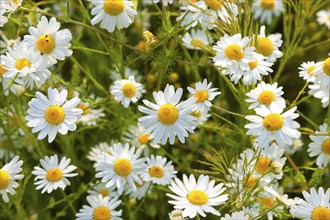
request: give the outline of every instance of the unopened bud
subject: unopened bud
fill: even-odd
[[[281,163],[277,162],[272,162],[271,165],[271,169],[274,174],[280,174],[282,170],[283,166]]]
[[[142,35],[143,38],[146,42],[151,43],[155,41],[154,35],[150,32],[148,31],[144,31]]]

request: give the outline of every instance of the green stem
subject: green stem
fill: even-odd
[[[111,55],[107,52],[102,51],[94,49],[83,47],[72,46],[71,48],[74,50],[82,50],[91,52],[105,55],[109,56]]]
[[[290,107],[292,107],[296,105],[296,103],[301,95],[305,92],[304,91],[308,85],[309,83],[310,82],[306,82],[302,89],[300,90],[297,96],[292,103]]]
[[[76,214],[76,211],[72,204],[72,201],[67,200],[67,202],[71,209],[74,215]],[[65,200],[67,198],[67,196],[64,190],[60,189],[62,190],[60,190],[61,192],[64,197]]]

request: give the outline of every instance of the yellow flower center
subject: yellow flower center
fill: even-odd
[[[189,0],[190,3],[195,3],[199,1],[200,0]]]
[[[204,44],[201,40],[195,39],[191,41],[191,45],[194,47],[200,47],[204,45]]]
[[[36,42],[36,46],[39,51],[43,54],[48,54],[52,52],[54,50],[55,46],[55,40],[53,36],[49,34],[44,34],[40,36]]]
[[[194,95],[195,99],[196,97],[196,102],[201,103],[208,99],[209,95],[207,91],[205,90],[198,90]]]
[[[311,75],[313,70],[316,69],[316,66],[311,66],[306,69],[308,70],[306,70],[309,75]]]
[[[93,211],[93,220],[110,220],[111,216],[111,213],[109,208],[104,206],[100,206],[96,207]]]
[[[82,115],[86,115],[90,113],[90,108],[89,110],[88,105],[84,104],[78,104],[77,108],[81,109],[83,111]]]
[[[250,175],[248,179],[246,180],[245,185],[246,188],[249,189],[253,188],[256,183],[256,179]]]
[[[122,91],[124,96],[128,98],[130,98],[134,97],[136,92],[136,88],[133,83],[127,83],[123,86]]]
[[[275,0],[261,0],[260,5],[261,3],[261,7],[268,10],[272,10],[275,6]]]
[[[2,78],[3,74],[5,74],[8,70],[3,67],[3,65],[0,65],[0,78]]]
[[[140,144],[148,144],[150,142],[149,138],[151,134],[149,133],[145,134],[143,134],[138,137],[138,142],[139,140]]]
[[[189,201],[191,203],[195,205],[199,205],[201,206],[207,203],[208,201],[208,197],[206,193],[200,190],[193,190],[188,193],[187,198]]]
[[[189,114],[193,116],[199,118],[200,118],[201,114],[201,111],[197,110],[198,111],[194,111]]]
[[[330,57],[326,59],[323,64],[322,67],[323,72],[327,75],[330,76]]]
[[[259,203],[264,205],[270,208],[274,207],[275,203],[275,200],[272,198],[263,197],[259,199]]]
[[[170,104],[164,104],[159,108],[158,113],[158,119],[162,124],[167,125],[171,125],[175,123],[177,121],[178,117],[178,111],[176,107],[174,105]]]
[[[102,189],[97,192],[102,195],[104,197],[109,196],[109,191],[106,189]]]
[[[65,112],[63,108],[57,105],[53,105],[53,106],[48,107],[45,113],[45,119],[48,123],[53,125],[57,125],[64,121],[65,117]]]
[[[329,220],[330,218],[330,210],[328,208],[321,206],[314,208],[312,212],[312,220]]]
[[[269,158],[265,157],[260,157],[255,167],[255,169],[258,173],[263,174],[267,171],[270,167],[271,160]]]
[[[128,176],[131,173],[132,169],[132,165],[130,161],[124,158],[119,158],[121,159],[117,159],[114,164],[114,171],[115,171],[117,175],[124,177]]]
[[[274,49],[274,45],[272,41],[266,37],[259,37],[257,41],[257,43],[256,52],[265,56],[269,56],[273,53]]]
[[[28,59],[24,58],[23,58],[16,60],[15,66],[18,70],[22,70],[23,68],[28,67],[30,68],[31,64],[31,63]]]
[[[276,131],[282,128],[284,124],[284,120],[282,116],[279,114],[273,113],[271,113],[265,117],[263,121],[263,125],[267,130],[272,131]]]
[[[220,9],[222,6],[222,5],[219,0],[205,0],[206,7],[207,6],[212,10],[216,11]]]
[[[326,139],[322,144],[322,152],[325,154],[330,154],[330,138],[328,139]]]
[[[256,60],[252,62],[248,62],[248,64],[251,70],[255,69],[256,68],[258,64],[258,60]]]
[[[266,105],[270,105],[275,99],[275,94],[272,92],[268,90],[264,90],[266,91],[261,92],[258,97],[259,104],[260,103]]]
[[[134,181],[134,184],[137,188],[141,188],[144,184],[145,182],[142,181],[142,184],[140,184]]]
[[[225,50],[225,54],[229,59],[239,61],[244,57],[244,53],[242,52],[242,48],[237,44],[232,44],[228,46],[227,46]]]
[[[63,173],[61,169],[57,168],[52,168],[47,172],[46,177],[46,179],[51,182],[55,182],[61,180],[63,176]]]
[[[117,16],[123,12],[125,7],[123,0],[105,0],[103,5],[104,11],[108,14],[112,16]]]
[[[164,171],[162,167],[158,166],[152,166],[151,168],[150,166],[148,173],[149,171],[149,174],[153,177],[159,178],[163,177],[164,173]]]
[[[2,169],[0,169],[0,190],[2,190],[6,188],[7,188],[7,187],[9,184],[10,180],[10,176],[8,172]]]

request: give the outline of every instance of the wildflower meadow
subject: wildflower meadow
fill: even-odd
[[[297,219],[330,220],[330,2],[326,0],[0,0],[0,220],[176,220],[197,219],[214,220]]]

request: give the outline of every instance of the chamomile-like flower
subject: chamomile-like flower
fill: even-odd
[[[253,123],[245,125],[245,128],[249,129],[247,132],[248,135],[252,135],[257,136],[258,143],[260,146],[264,146],[268,145],[274,138],[279,146],[284,146],[285,143],[292,144],[293,139],[296,139],[300,137],[300,132],[296,129],[300,127],[300,124],[293,120],[300,116],[298,115],[300,114],[294,113],[297,108],[296,106],[287,111],[283,113],[283,109],[275,105],[270,105],[270,109],[264,106],[255,109],[258,116],[250,115],[245,118]]]
[[[103,198],[101,194],[97,196],[87,196],[87,201],[90,205],[84,205],[79,211],[76,215],[76,220],[104,220],[108,219],[115,220],[122,220],[121,216],[122,214],[122,210],[116,211],[115,209],[121,204],[121,200],[118,200],[118,197],[115,197],[111,198],[107,196]]]
[[[101,142],[98,144],[92,147],[89,152],[87,156],[87,157],[90,161],[94,162],[93,167],[96,167],[97,163],[96,162],[98,159],[98,155],[102,154],[102,152],[105,152],[111,154],[110,151],[111,147],[115,144],[113,143],[117,143],[116,141],[112,141],[110,145],[109,144],[105,142]]]
[[[91,24],[94,25],[101,22],[100,26],[105,29],[109,32],[114,32],[116,25],[118,29],[126,28],[132,24],[132,17],[138,13],[133,9],[134,3],[128,0],[92,0],[92,4],[96,6],[91,11],[91,15],[96,16],[91,20]]]
[[[289,207],[293,207],[294,205],[299,204],[300,200],[294,200],[289,198],[287,194],[280,193],[277,191],[284,191],[282,190],[274,190],[272,186],[264,186],[264,191],[271,195],[281,204]],[[271,203],[273,203],[272,201]]]
[[[28,127],[33,127],[32,132],[34,133],[39,132],[38,139],[40,140],[44,138],[48,135],[48,142],[51,143],[55,138],[58,132],[64,135],[69,131],[73,131],[77,128],[75,124],[79,118],[83,111],[81,109],[75,108],[79,103],[80,99],[76,97],[73,98],[68,101],[66,100],[68,93],[67,89],[60,92],[56,89],[48,88],[48,98],[40,92],[36,92],[36,98],[33,98],[28,104],[30,108],[27,110],[28,115],[24,118],[28,121],[27,124]]]
[[[83,112],[79,121],[80,122],[84,125],[90,126],[94,126],[97,125],[97,120],[105,116],[105,115],[102,108],[98,109],[96,109],[92,107],[89,106],[91,105],[87,102],[82,102],[76,106],[78,107],[76,108],[80,108]]]
[[[21,159],[20,161],[18,156],[15,156],[11,161],[3,166],[0,170],[0,192],[5,203],[9,203],[9,199],[7,193],[9,193],[12,195],[16,194],[14,189],[18,187],[19,185],[17,181],[24,178],[24,174],[20,174],[22,170],[21,165],[22,167],[23,162]]]
[[[309,85],[308,88],[310,89],[308,93],[312,95],[316,98],[320,99],[322,104],[322,107],[325,108],[329,105],[329,100],[330,92],[329,94],[330,88],[330,83],[328,83],[328,85],[323,86],[322,87],[320,83],[314,83],[316,84]]]
[[[130,76],[128,80],[124,79],[115,81],[114,85],[111,88],[111,94],[115,96],[114,97],[117,102],[121,102],[125,108],[127,108],[132,100],[133,104],[134,103],[138,101],[141,97],[142,96],[143,88],[142,84],[135,82],[134,77],[135,76]]]
[[[260,19],[261,22],[269,25],[272,21],[274,16],[276,17],[280,15],[282,13],[283,9],[283,5],[282,0],[254,0],[253,4],[252,5],[252,10],[254,18],[255,19]]]
[[[88,194],[92,196],[98,197],[98,195],[102,195],[104,197],[108,196],[109,198],[118,197],[120,197],[119,196],[116,190],[116,186],[114,185],[110,187],[106,187],[104,183],[99,183],[92,188],[92,189],[87,191]]]
[[[8,21],[7,17],[5,16],[4,15],[5,11],[6,13],[6,9],[2,7],[0,9],[0,27],[3,27]]]
[[[327,10],[322,10],[317,12],[316,14],[317,18],[317,22],[321,25],[325,25],[329,28],[327,29],[330,29],[330,11],[329,9]]]
[[[279,87],[278,86],[277,82],[276,82],[272,84],[267,84],[263,81],[257,85],[257,87],[246,94],[246,95],[250,98],[246,99],[246,102],[252,103],[249,107],[249,109],[253,109],[258,107],[265,106],[269,107],[271,105],[277,105],[279,109],[284,109],[285,107],[285,101],[283,97],[282,99],[282,95],[285,93],[282,91],[283,86]]]
[[[174,166],[172,165],[172,161],[167,162],[167,158],[164,157],[151,155],[152,156],[148,157],[146,161],[147,165],[145,172],[142,173],[141,176],[145,181],[151,181],[156,184],[162,185],[166,185],[170,184],[171,180],[176,177],[176,175],[177,171],[174,170]]]
[[[303,191],[304,200],[300,200],[300,202],[295,206],[291,207],[290,212],[294,217],[303,218],[301,219],[324,220],[328,220],[330,217],[330,188],[328,188],[325,193],[323,189],[325,188],[321,187],[317,189],[317,192],[315,188],[311,188],[309,194],[307,191]]]
[[[193,49],[200,50],[202,46],[207,46],[211,44],[213,44],[213,39],[210,35],[209,36],[205,30],[198,30],[192,29],[191,31],[186,33],[182,38],[183,44],[189,49]]]
[[[211,114],[210,113],[209,115],[207,110],[202,111],[200,110],[194,110],[189,114],[197,118],[197,123],[199,126],[204,124],[208,119],[210,116],[211,118]]]
[[[29,30],[30,35],[25,35],[23,42],[25,43],[35,51],[41,53],[43,58],[49,61],[54,64],[59,60],[63,60],[67,57],[72,55],[73,51],[68,48],[71,46],[70,41],[72,38],[71,32],[67,29],[60,30],[60,24],[54,16],[49,20],[44,16],[42,16],[36,28],[34,27],[30,27]]]
[[[123,146],[123,145],[119,143],[118,144],[114,144],[113,148],[110,148],[111,155],[107,153],[103,152],[99,157],[97,163],[96,170],[99,171],[96,175],[97,178],[102,178],[102,182],[106,183],[106,187],[110,187],[113,185],[117,185],[118,194],[121,195],[123,191],[125,185],[127,182],[134,192],[137,188],[135,183],[142,184],[142,179],[137,175],[145,170],[144,158],[139,158],[140,154],[135,153],[135,147],[130,147],[128,143]]]
[[[127,186],[126,187],[125,194],[128,195],[129,198],[131,198],[135,199],[140,200],[144,197],[145,197],[147,193],[150,193],[152,188],[151,183],[153,182],[149,181],[143,181],[142,184],[139,184],[135,182],[135,186],[138,188],[135,191],[131,188]]]
[[[71,160],[72,159],[67,159],[64,156],[59,163],[57,154],[49,157],[45,155],[45,158],[40,160],[41,167],[35,166],[31,174],[35,175],[35,185],[37,190],[42,189],[41,193],[43,194],[45,192],[50,193],[54,190],[60,188],[63,190],[69,185],[71,184],[68,178],[73,177],[78,175],[78,173],[71,173],[78,168],[73,165],[69,165]]]
[[[225,203],[228,199],[228,195],[222,193],[227,189],[223,185],[223,183],[216,185],[214,180],[209,181],[209,176],[203,175],[199,175],[197,182],[195,178],[192,174],[188,178],[184,173],[183,178],[183,182],[177,178],[171,182],[169,188],[174,194],[167,193],[166,195],[173,199],[168,202],[171,204],[173,204],[175,209],[183,209],[182,216],[187,217],[194,218],[198,214],[204,217],[207,215],[204,213],[211,213],[215,215],[220,216],[220,212],[216,210],[213,206],[218,206]]]
[[[173,211],[169,213],[169,219],[172,220],[183,220],[188,219],[182,216],[182,210],[176,209],[174,210]]]
[[[324,124],[320,126],[320,131],[317,131],[316,134],[320,133],[324,134],[329,134],[329,136],[317,136],[311,135],[310,138],[313,142],[309,144],[308,152],[310,157],[314,157],[317,156],[317,158],[316,163],[318,167],[327,167],[330,163],[330,136],[329,132],[328,131],[328,126],[325,122]]]
[[[11,13],[12,13],[17,10],[18,7],[21,6],[23,0],[1,0],[1,8],[2,8]]]
[[[226,215],[219,220],[249,220],[249,215],[245,214],[245,212],[243,211],[236,212],[238,211],[234,212],[229,215],[230,214],[224,214]]]
[[[320,87],[323,88],[328,87],[329,89],[330,81],[330,57],[328,57],[328,58],[321,62],[319,64],[315,70],[316,77],[315,82],[320,84]]]
[[[195,88],[189,87],[187,88],[189,92],[193,95],[193,97],[196,101],[195,107],[194,111],[209,111],[212,104],[211,102],[216,96],[221,94],[221,92],[217,92],[218,89],[216,88],[211,88],[212,84],[212,82],[208,83],[206,77],[203,82],[196,82],[195,84]]]
[[[297,69],[301,70],[299,72],[299,76],[301,77],[308,82],[315,82],[316,77],[315,70],[320,64],[320,62],[318,63],[316,63],[312,61],[307,61],[309,62],[303,62],[299,68]]]
[[[0,82],[2,83],[4,94],[5,95],[7,96],[9,94],[9,90],[10,91],[15,94],[16,94],[16,90],[17,80],[16,80],[13,78],[11,78],[5,77],[5,74],[7,71],[6,67],[4,65],[0,64]]]

